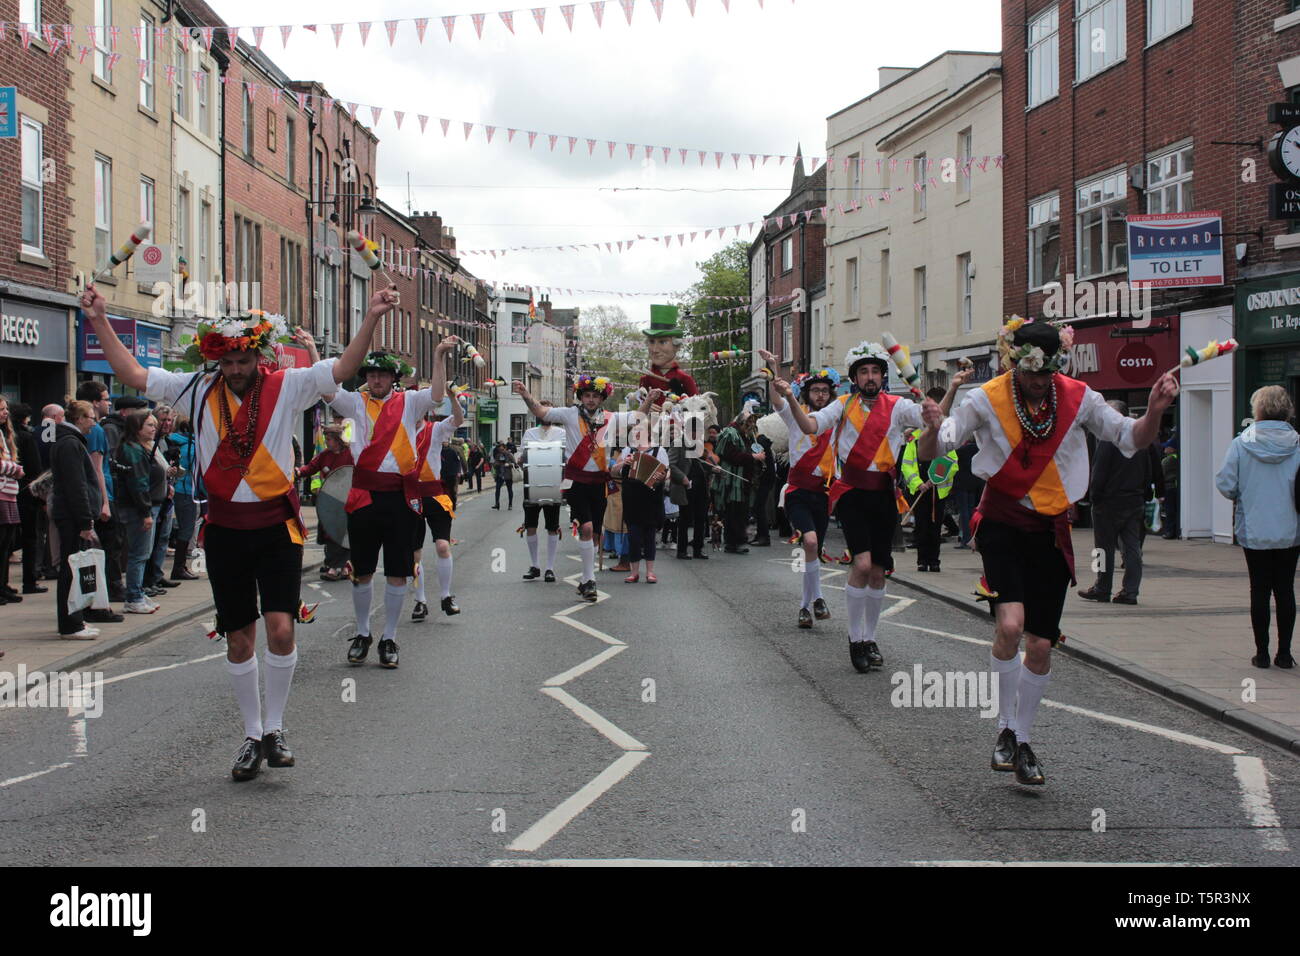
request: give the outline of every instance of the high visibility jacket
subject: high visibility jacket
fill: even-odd
[[[901,464],[901,473],[908,493],[912,495],[916,494],[929,476],[920,474],[917,457],[917,431],[905,447]],[[958,467],[957,462],[957,454],[955,449],[942,457],[950,461],[950,469],[945,480],[937,486],[940,500],[946,499],[951,490]]]

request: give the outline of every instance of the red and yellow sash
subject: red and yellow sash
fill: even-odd
[[[371,490],[402,490],[402,475],[414,470],[416,463],[415,455],[403,424],[405,392],[397,392],[385,401],[365,396],[365,411],[371,423],[371,436],[366,446],[358,457],[354,469],[353,485],[344,510],[349,513],[372,504]],[[397,461],[399,472],[395,474],[380,473],[379,469],[390,451]]]
[[[580,415],[578,424],[582,437],[564,468],[564,478],[587,483],[603,482],[607,476],[607,452],[603,440],[608,423],[601,426],[594,434],[585,418]],[[596,467],[594,471],[585,471],[586,463],[594,458]]]
[[[420,467],[404,476],[404,489],[407,500],[421,500],[425,498],[433,498],[454,518],[454,514],[451,498],[447,493],[438,473],[434,469],[428,458],[432,441],[433,423],[425,422],[417,436],[415,453]]]
[[[833,476],[835,447],[833,442],[834,430],[829,428],[817,437],[812,445],[789,472],[788,483],[790,487],[805,490],[825,493],[827,485]]]
[[[897,398],[881,391],[869,414],[856,395],[843,396],[840,400],[845,406],[831,446],[838,453],[839,436],[846,423],[851,424],[858,434],[848,456],[840,465],[840,475],[831,484],[829,506],[832,512],[841,496],[851,488],[870,490],[889,490],[892,486],[892,472],[895,465],[895,459],[888,435]]]
[[[1015,410],[1011,373],[1005,373],[982,386],[998,419],[1012,451],[997,473],[987,482],[993,489],[1018,501],[1028,496],[1035,511],[1045,515],[1064,513],[1071,506],[1053,457],[1077,416],[1087,387],[1084,383],[1060,374],[1055,375],[1057,402],[1056,425],[1051,436],[1045,441],[1028,444],[1028,465],[1025,464],[1026,440]]]

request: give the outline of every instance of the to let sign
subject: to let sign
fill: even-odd
[[[1217,212],[1193,212],[1127,216],[1129,273],[1130,286],[1157,288],[1222,285],[1224,281],[1221,215]]]

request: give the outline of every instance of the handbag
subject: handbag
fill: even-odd
[[[27,489],[32,496],[48,504],[52,493],[53,479],[52,470],[48,469],[41,473],[28,484]]]
[[[110,609],[105,572],[105,553],[102,549],[92,548],[68,554],[67,559],[71,572],[71,585],[68,598],[68,613],[74,614],[87,608],[102,610]]]

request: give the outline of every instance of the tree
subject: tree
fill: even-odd
[[[646,359],[645,338],[621,306],[597,306],[583,311],[579,335],[578,369],[597,375],[602,375],[617,381],[635,385],[637,378],[628,368],[639,369],[644,367]],[[621,401],[629,389],[614,389],[614,401]]]
[[[739,384],[748,374],[749,360],[710,362],[708,353],[730,347],[749,350],[751,340],[748,315],[749,285],[749,242],[737,239],[706,260],[695,263],[701,278],[683,295],[683,302],[690,310],[692,317],[688,331],[691,336],[701,336],[735,329],[735,333],[693,342],[688,348],[681,361],[692,365],[691,372],[701,392],[716,391],[720,420],[726,421],[737,411]],[[721,315],[706,314],[739,306],[745,310],[741,313]]]

